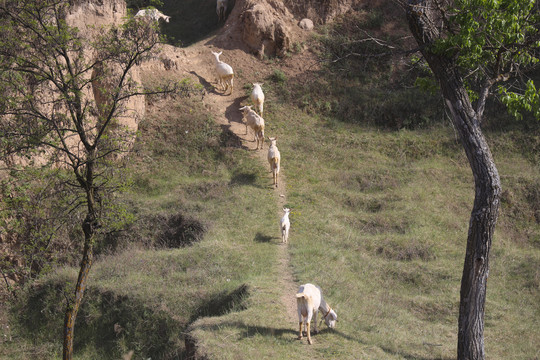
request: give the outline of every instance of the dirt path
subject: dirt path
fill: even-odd
[[[246,91],[243,87],[248,74],[259,74],[260,79],[250,79],[249,83],[259,81],[268,76],[270,70],[265,74],[260,62],[243,52],[231,50],[221,56],[221,60],[234,65],[235,73],[241,73],[243,78],[235,76],[234,92],[230,95],[224,95],[222,91],[216,88],[215,68],[211,50],[218,51],[212,47],[200,43],[181,50],[182,54],[179,70],[191,75],[204,86],[207,92],[204,101],[218,123],[224,128],[235,134],[241,141],[243,147],[259,160],[260,164],[267,170],[269,188],[272,188],[272,177],[267,159],[269,141],[265,141],[263,150],[255,150],[256,145],[251,128],[246,135],[246,128],[242,120],[242,114],[238,109],[250,101],[245,95]],[[297,323],[296,303],[294,299],[298,286],[294,281],[290,265],[290,258],[287,245],[278,243],[279,271],[281,275],[277,287],[282,290],[281,300],[292,327],[296,329]],[[287,202],[286,185],[286,178],[282,167],[279,177],[278,187],[274,190],[276,201],[276,232],[279,219],[283,214],[282,209]]]

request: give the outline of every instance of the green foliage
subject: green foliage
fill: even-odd
[[[65,234],[58,229],[67,222],[67,217],[63,213],[74,198],[69,188],[65,188],[58,180],[58,170],[49,171],[40,169],[34,169],[27,172],[13,171],[10,177],[1,181],[0,192],[0,237],[7,243],[19,245],[15,256],[1,256],[0,261],[0,272],[9,279],[17,281],[16,288],[46,272],[58,261],[66,261],[65,245],[60,238]]]
[[[532,113],[536,119],[540,119],[540,95],[532,80],[528,80],[526,84],[526,90],[522,93],[518,93],[509,91],[503,86],[499,86],[499,92],[502,101],[507,107],[510,114],[519,120],[523,119],[523,113]]]
[[[274,69],[274,70],[271,76],[271,80],[281,85],[282,85],[287,81],[287,77],[285,73],[282,70],[278,69]]]
[[[471,100],[476,101],[482,88],[512,76],[516,75],[516,71],[525,71],[536,65],[539,61],[537,49],[540,45],[538,38],[538,25],[540,21],[540,14],[535,0],[462,0],[454,2],[454,8],[450,10],[449,29],[447,36],[439,40],[434,46],[434,51],[455,57],[463,73],[467,75],[466,82]],[[540,113],[537,103],[538,95],[532,81],[525,79],[526,83],[524,92],[509,92],[506,85],[500,85],[498,91],[511,114],[516,117],[521,118],[518,113],[524,111],[532,112],[535,117],[539,119]]]
[[[537,56],[529,50],[530,45],[538,46],[538,43],[531,43],[531,37],[539,32],[536,25],[540,19],[536,9],[536,1],[532,0],[461,0],[455,2],[455,8],[451,10],[456,14],[450,18],[451,24],[457,28],[457,33],[449,35],[447,39],[441,40],[437,47],[441,51],[452,51],[456,53],[459,60],[459,64],[465,68],[473,69],[489,64],[497,67],[499,71],[508,71],[512,63],[518,63],[525,67],[539,61]]]

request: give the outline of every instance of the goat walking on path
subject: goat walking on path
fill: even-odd
[[[318,333],[317,322],[317,315],[319,310],[321,310],[326,325],[330,328],[334,328],[337,320],[337,315],[325,301],[323,298],[321,289],[317,286],[309,283],[300,286],[296,295],[297,303],[297,309],[299,321],[299,334],[298,339],[303,339],[302,324],[306,328],[308,344],[312,344],[310,332],[310,323],[313,316],[315,333]]]
[[[273,175],[273,185],[278,188],[278,176],[280,169],[280,153],[276,145],[277,137],[272,138],[268,137],[271,143],[268,152],[268,161],[270,165],[270,169]]]
[[[259,149],[259,144],[261,149],[263,149],[264,141],[264,132],[265,124],[264,119],[260,116],[249,106],[245,106],[239,109],[239,110],[243,112],[243,118],[246,122],[246,136],[248,132],[248,126],[253,130],[255,139],[253,140],[257,142],[256,149]]]
[[[283,208],[284,214],[280,222],[280,226],[282,237],[282,243],[287,243],[288,241],[289,232],[290,228],[290,222],[289,217],[290,209],[286,208]]]
[[[261,86],[264,84],[260,83],[253,83],[254,88],[253,89],[251,95],[251,99],[254,106],[258,108],[259,113],[262,118],[263,114],[263,109],[265,97]]]
[[[221,89],[225,92],[230,88],[230,94],[232,94],[234,85],[233,82],[234,76],[234,72],[231,66],[220,60],[219,58],[222,52],[218,53],[211,51],[215,58],[215,63],[217,75],[217,82]]]

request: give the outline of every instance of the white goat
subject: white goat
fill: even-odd
[[[289,217],[290,209],[288,208],[283,208],[284,213],[285,213],[280,222],[280,226],[282,237],[282,243],[286,243],[288,242],[288,238],[290,226],[290,222]]]
[[[139,17],[143,18],[157,22],[161,19],[168,23],[171,17],[165,15],[158,10],[156,9],[142,9],[144,10],[140,10],[136,13],[135,17]]]
[[[254,88],[253,89],[251,95],[251,99],[254,105],[254,106],[258,107],[259,113],[262,117],[263,115],[263,108],[265,97],[261,86],[264,84],[260,83],[253,83]]]
[[[304,323],[306,329],[308,344],[312,344],[310,333],[310,323],[313,316],[315,333],[318,333],[317,324],[317,316],[319,309],[324,316],[324,320],[327,326],[331,328],[335,327],[337,319],[337,315],[325,301],[323,298],[321,289],[317,286],[309,283],[300,286],[297,294],[296,294],[299,323],[299,334],[298,339],[302,339],[303,335],[302,330],[302,326]]]
[[[276,145],[277,137],[271,138],[269,136],[268,140],[269,139],[271,143],[268,152],[268,163],[269,161],[271,171],[273,175],[273,184],[276,188],[278,185],[278,176],[280,169],[280,153]]]
[[[227,9],[227,5],[228,1],[226,0],[217,0],[216,9],[217,14],[218,18],[218,22],[225,20],[225,17]]]
[[[217,82],[225,92],[230,87],[232,95],[233,89],[233,82],[234,74],[233,70],[231,66],[219,60],[219,56],[223,53],[221,52],[218,53],[211,51],[215,58],[216,70],[218,78]]]
[[[264,119],[255,112],[252,108],[252,106],[245,106],[239,109],[239,110],[243,112],[243,117],[246,121],[246,135],[248,131],[248,126],[253,129],[254,133],[254,139],[257,143],[256,145],[256,149],[259,149],[259,143],[261,149],[263,149],[264,141],[264,132],[265,124]]]

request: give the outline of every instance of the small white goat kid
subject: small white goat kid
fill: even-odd
[[[284,213],[285,213],[281,219],[280,223],[280,227],[282,236],[282,243],[287,243],[288,241],[289,232],[290,228],[290,222],[289,217],[290,209],[288,208],[283,208]]]
[[[216,7],[216,11],[218,18],[218,22],[220,22],[223,20],[225,20],[225,17],[227,9],[227,0],[217,0]]]
[[[271,143],[268,152],[268,163],[269,161],[271,171],[273,175],[273,184],[276,188],[278,185],[278,176],[280,169],[280,153],[276,145],[277,137],[271,138],[269,136],[268,140],[269,139]]]
[[[217,78],[218,85],[225,91],[230,87],[232,95],[233,89],[233,83],[234,73],[232,67],[224,62],[220,61],[219,56],[223,53],[221,52],[218,53],[211,51],[215,58],[216,69],[218,80]]]
[[[136,13],[135,17],[139,17],[147,19],[153,21],[158,22],[160,18],[161,19],[168,23],[171,17],[165,15],[158,10],[156,9],[142,9],[144,10],[140,10]]]
[[[239,109],[239,110],[243,112],[243,117],[246,121],[246,135],[248,132],[248,125],[254,132],[254,139],[257,143],[256,145],[256,149],[259,149],[259,143],[261,149],[263,149],[264,141],[264,132],[265,124],[264,119],[260,116],[253,110],[251,106],[245,106]]]
[[[265,97],[261,86],[264,84],[260,83],[253,83],[254,88],[253,89],[251,95],[251,99],[254,105],[254,106],[258,107],[259,113],[262,117],[263,115],[263,108]]]
[[[317,286],[309,283],[300,286],[297,294],[296,294],[299,323],[299,334],[298,339],[302,339],[303,335],[302,330],[302,324],[306,328],[308,344],[312,344],[310,333],[310,323],[313,316],[315,333],[318,333],[317,324],[317,315],[319,310],[321,310],[326,325],[330,328],[334,328],[337,320],[337,315],[325,301],[323,298],[321,289]]]

